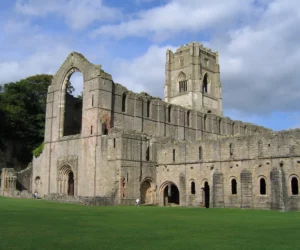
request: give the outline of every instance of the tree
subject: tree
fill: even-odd
[[[0,89],[0,137],[12,140],[22,144],[21,150],[16,157],[17,157],[20,162],[27,163],[32,159],[32,150],[34,149],[43,142],[45,121],[45,116],[47,93],[48,87],[51,83],[53,76],[44,74],[42,75],[37,75],[26,78],[14,83],[13,82],[5,84]]]

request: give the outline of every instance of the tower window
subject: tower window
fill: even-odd
[[[187,111],[187,125],[189,128],[190,124],[190,111]]]
[[[204,76],[202,90],[203,93],[207,93],[208,91],[208,77],[207,72]]]
[[[122,112],[125,112],[126,110],[126,93],[123,93],[122,98]]]
[[[151,104],[149,100],[147,102],[147,117],[150,117],[150,106]]]
[[[182,80],[184,81],[180,81],[179,84],[179,91],[180,93],[188,91],[187,90],[187,80]]]
[[[175,156],[175,149],[173,149],[173,161],[174,163],[176,159]]]

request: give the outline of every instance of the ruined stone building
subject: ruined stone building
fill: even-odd
[[[300,130],[276,132],[252,124],[235,121],[223,116],[222,105],[222,90],[218,54],[196,42],[178,48],[175,53],[169,50],[166,54],[164,101],[144,93],[137,94],[114,82],[111,76],[98,65],[91,64],[83,55],[72,51],[55,75],[48,91],[44,148],[43,153],[33,160],[30,188],[32,192],[37,191],[41,197],[58,200],[75,200],[90,204],[134,204],[134,200],[139,197],[144,204],[173,205],[203,207],[230,207],[285,210],[300,209],[299,183],[300,171]],[[78,70],[83,76],[83,98],[76,98],[70,95],[66,89],[71,75]],[[9,187],[3,176],[2,181],[2,193]]]

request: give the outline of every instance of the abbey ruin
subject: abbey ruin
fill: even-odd
[[[39,196],[48,199],[66,201],[76,201],[86,204],[107,205],[134,204],[135,199],[140,198],[142,204],[157,204],[161,206],[175,205],[201,207],[227,207],[282,210],[300,210],[299,180],[300,174],[300,129],[277,132],[255,125],[232,120],[223,116],[222,105],[222,90],[218,54],[196,42],[179,47],[175,52],[168,50],[166,54],[164,101],[144,93],[137,94],[114,82],[111,76],[98,65],[91,64],[83,55],[72,51],[55,75],[48,91],[46,114],[45,136],[43,153],[37,158],[33,159],[32,166],[26,172],[26,177],[9,169],[3,169],[0,195],[13,195],[17,180],[22,178],[27,180],[29,192],[38,192]],[[75,98],[65,90],[71,75],[78,70],[83,76],[83,98]]]

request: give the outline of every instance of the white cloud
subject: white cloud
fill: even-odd
[[[253,10],[260,9],[257,7],[253,8],[250,0],[244,0],[242,5],[239,0],[229,0],[225,1],[215,0],[204,0],[200,1],[190,0],[174,0],[165,4],[165,5],[142,11],[136,14],[131,20],[122,22],[119,24],[115,24],[105,25],[93,31],[90,36],[94,37],[101,35],[106,35],[118,38],[123,38],[129,36],[154,36],[155,39],[166,39],[181,32],[194,32],[202,30],[206,30],[213,27],[222,27],[233,23],[233,22],[238,17],[247,15],[251,10],[253,15]]]
[[[242,27],[232,28],[227,32],[221,31],[217,33],[213,39],[205,44],[214,50],[218,50],[220,54],[221,80],[223,87],[223,104],[225,109],[230,110],[236,109],[247,114],[265,114],[275,111],[299,111],[300,89],[300,73],[299,69],[300,61],[300,35],[299,31],[300,23],[300,2],[296,0],[291,0],[288,5],[284,0],[273,1],[261,1],[259,7],[260,15],[259,19],[255,14],[256,20],[244,23]],[[162,96],[165,77],[164,75],[165,53],[167,47],[152,46],[145,54],[133,60],[121,61],[114,74],[120,83],[130,86],[132,90],[145,90],[154,95]],[[144,32],[138,28],[144,26],[133,20],[137,28],[131,30],[132,34]],[[181,9],[183,16],[194,17],[185,8]],[[165,20],[159,29],[164,30],[170,24]],[[150,27],[156,27],[155,23],[160,18],[153,22],[149,22]],[[155,9],[151,11],[158,15],[159,11]],[[131,26],[126,23],[122,30]],[[172,2],[174,9],[178,2]],[[193,1],[187,1],[186,5],[192,4]],[[165,13],[165,7],[159,10]],[[193,31],[193,27],[189,27],[188,31]],[[149,18],[144,18],[145,23]],[[210,26],[206,23],[203,27]],[[119,26],[115,26],[117,32]],[[190,24],[189,20],[185,25]]]
[[[114,65],[112,74],[114,81],[126,86],[130,90],[135,92],[139,92],[144,91],[154,96],[159,97],[163,97],[164,86],[165,82],[165,70],[166,50],[171,49],[175,50],[175,48],[171,46],[160,47],[156,46],[151,46],[144,55],[138,57],[131,60],[118,59],[114,61]]]
[[[21,60],[15,61],[8,61],[0,63],[0,84],[17,81],[21,79],[32,75],[41,74],[53,74],[57,71],[59,66],[64,60],[70,51],[67,47],[56,46],[58,47],[53,48],[48,52],[39,52]]]
[[[44,1],[38,0],[18,0],[16,4],[16,8],[17,12],[21,13],[28,16],[45,16],[50,13],[53,15],[57,14],[66,19],[67,24],[74,29],[82,29],[86,27],[95,21],[105,21],[110,20],[119,19],[121,16],[120,12],[115,9],[105,6],[101,0],[55,0],[47,1],[46,5]]]

